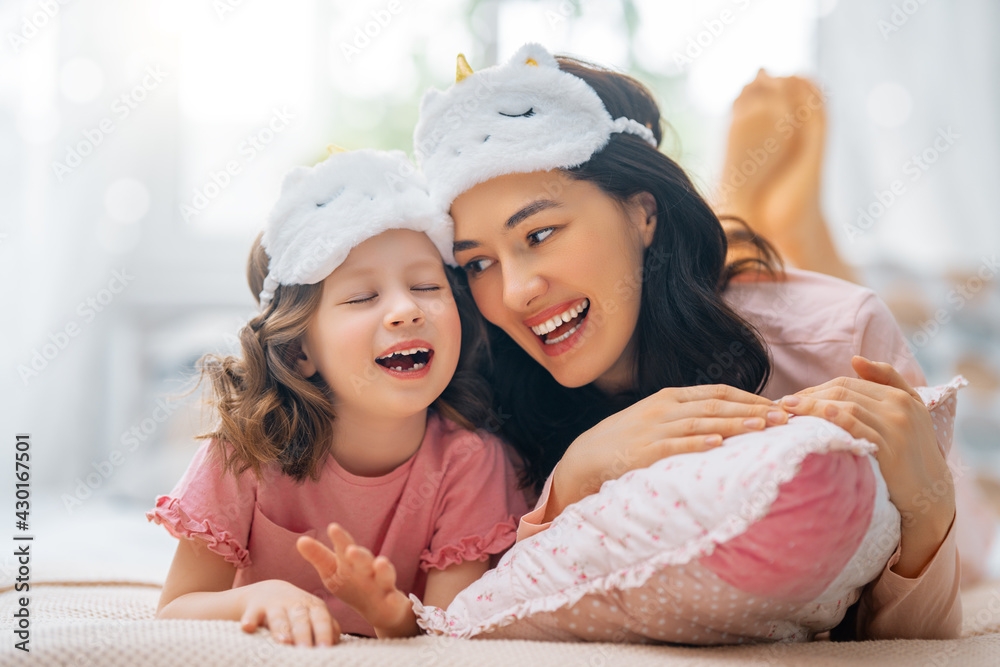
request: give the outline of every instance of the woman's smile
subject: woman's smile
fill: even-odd
[[[525,320],[524,324],[532,330],[544,346],[543,351],[551,356],[555,356],[571,348],[573,343],[580,338],[574,335],[583,330],[589,309],[589,300],[585,298],[576,302],[569,307],[564,308],[565,303],[546,310]],[[566,341],[567,345],[558,345]],[[554,311],[555,315],[548,317]]]
[[[456,226],[456,260],[466,268],[472,293],[485,319],[500,327],[564,386],[577,387],[594,382],[617,385],[630,379],[632,340],[636,327],[641,296],[633,277],[641,274],[644,253],[655,227],[641,202],[619,203],[591,182],[575,180],[559,171],[504,175],[471,188],[456,199],[451,210]]]

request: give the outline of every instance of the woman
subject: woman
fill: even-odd
[[[789,414],[819,415],[878,445],[880,463],[892,500],[904,517],[900,548],[842,626],[844,635],[867,638],[959,636],[958,562],[951,528],[955,512],[951,475],[936,442],[930,417],[912,386],[924,381],[887,309],[868,291],[804,271],[775,276],[768,247],[756,240],[757,256],[726,266],[727,241],[720,222],[680,168],[658,150],[660,113],[649,92],[632,79],[570,59],[554,59],[538,45],[526,45],[505,65],[473,74],[460,58],[459,81],[445,93],[431,91],[425,98],[415,136],[416,153],[431,183],[432,194],[455,220],[455,257],[465,270],[472,295],[491,326],[494,362],[489,370],[504,433],[525,459],[527,480],[537,486],[548,476],[538,508],[523,519],[520,538],[540,531],[568,505],[598,490],[603,482],[667,456],[717,446],[724,437],[784,422]],[[919,502],[923,492],[943,480],[947,489],[930,503]],[[890,361],[879,364],[852,354]]]

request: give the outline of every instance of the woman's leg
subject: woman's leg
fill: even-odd
[[[716,213],[735,215],[775,246],[782,258],[796,267],[862,283],[858,274],[841,259],[830,235],[820,207],[821,174],[826,124],[822,92],[810,82],[798,77],[774,78],[761,70],[735,101],[722,178],[715,201]],[[963,556],[963,584],[974,583],[984,577],[995,531],[996,513],[984,500],[972,474],[956,480],[956,501],[960,519],[957,524],[959,548]],[[747,251],[740,246],[732,246],[730,260],[739,258]],[[890,304],[899,317],[905,304],[894,299]],[[965,470],[954,451],[950,464],[957,470]]]

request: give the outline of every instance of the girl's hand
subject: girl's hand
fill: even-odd
[[[339,642],[340,628],[336,620],[332,618],[325,601],[283,580],[266,580],[239,588],[245,609],[240,621],[242,630],[252,634],[258,627],[266,626],[276,641],[299,646],[330,646]]]
[[[766,398],[725,385],[703,385],[691,387],[666,388],[609,417],[579,436],[570,446],[556,467],[544,520],[551,520],[567,506],[598,491],[605,481],[618,478],[631,470],[644,468],[665,457],[683,453],[704,451],[720,445],[723,438],[786,422],[789,414]]]
[[[902,517],[901,557],[892,570],[902,576],[915,577],[931,559],[946,536],[955,514],[955,500],[952,474],[937,443],[930,414],[917,393],[890,364],[874,362],[856,355],[851,363],[859,378],[842,377],[781,399],[780,404],[791,413],[818,416],[841,426],[853,436],[866,439],[879,446],[876,454],[892,500]]]
[[[297,545],[299,552],[317,571],[327,589],[350,606],[375,628],[378,637],[412,636],[419,633],[410,599],[396,587],[396,572],[391,562],[384,556],[374,557],[371,551],[355,543],[350,534],[335,522],[328,526],[328,534],[336,551],[331,551],[323,544],[312,538],[305,536],[299,538]]]

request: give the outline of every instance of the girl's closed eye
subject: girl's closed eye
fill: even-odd
[[[372,293],[357,296],[345,301],[345,304],[360,304],[370,302],[377,298],[378,294],[376,293]]]
[[[411,288],[413,291],[428,292],[432,292],[441,290],[441,286],[434,284],[427,284],[415,286]]]

